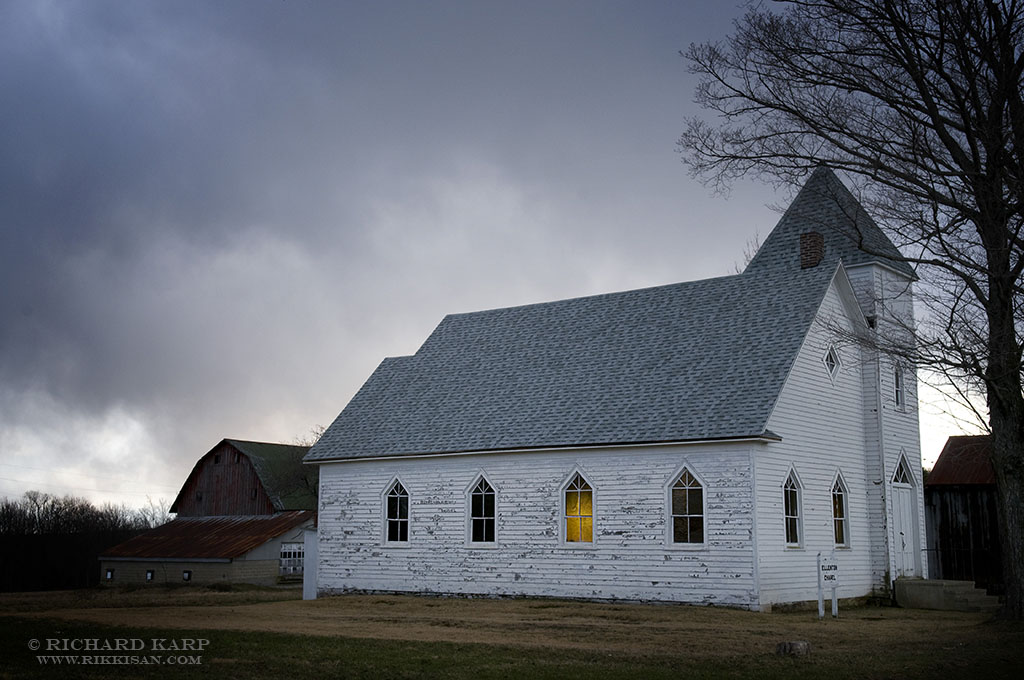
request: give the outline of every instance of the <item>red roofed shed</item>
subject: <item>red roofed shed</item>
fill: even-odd
[[[990,436],[950,436],[924,484],[924,494],[930,578],[971,581],[993,593],[1001,591],[1001,554],[998,530],[995,478],[990,459]]]

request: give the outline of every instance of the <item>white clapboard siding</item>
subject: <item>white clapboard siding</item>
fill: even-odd
[[[669,601],[749,607],[756,606],[753,567],[750,443],[591,449],[583,451],[499,453],[331,463],[321,466],[318,585],[324,594],[352,590],[432,592],[498,595],[522,595]],[[705,482],[707,543],[699,550],[667,545],[665,488],[685,464]],[[583,474],[594,490],[595,521],[593,546],[565,545],[561,539],[562,487],[577,470]],[[497,541],[493,549],[467,546],[467,491],[483,473],[497,492]],[[399,478],[410,494],[410,539],[407,546],[384,545],[382,494],[394,478]]]
[[[865,400],[861,349],[847,339],[852,326],[836,285],[830,288],[797,358],[769,422],[769,429],[781,436],[782,442],[766,446],[754,456],[757,493],[757,545],[761,604],[812,600],[817,597],[816,555],[835,553],[842,575],[841,598],[867,595],[873,590],[871,559],[873,544],[869,506],[879,493],[865,477],[871,465],[865,441]],[[800,548],[786,547],[782,486],[793,468],[802,486],[802,539]],[[834,539],[831,491],[837,472],[841,472],[848,491],[849,547],[836,547]],[[841,368],[833,381],[822,361],[831,345],[839,353]]]
[[[880,389],[882,409],[882,437],[885,465],[884,477],[887,508],[892,508],[892,478],[901,456],[905,456],[913,479],[917,520],[917,567],[919,576],[927,577],[926,541],[924,525],[923,485],[917,402],[917,384],[916,373],[911,365],[902,366],[904,382],[904,406],[898,409],[895,404],[894,360],[884,356],[881,360]],[[881,301],[878,325],[879,333],[898,335],[903,333],[913,305],[913,297],[909,281],[905,277],[884,269],[874,280],[879,287],[877,292]],[[894,523],[890,519],[887,530],[889,551],[890,579],[895,579],[895,553],[898,540]]]
[[[921,576],[927,576],[926,568],[923,493],[916,370],[911,364],[903,365],[904,391],[904,406],[898,409],[895,404],[894,359],[869,351],[870,370],[865,374],[865,383],[874,401],[870,406],[869,443],[874,464],[870,477],[880,493],[878,502],[873,508],[873,529],[879,533],[885,545],[885,551],[876,554],[873,566],[882,590],[887,593],[894,576],[896,537],[891,519],[892,505],[892,478],[901,455],[905,455],[913,476],[917,510],[918,565]],[[851,270],[850,275],[860,300],[869,302],[876,315],[877,331],[882,337],[905,334],[908,323],[912,323],[913,293],[909,279],[888,269],[872,265]]]

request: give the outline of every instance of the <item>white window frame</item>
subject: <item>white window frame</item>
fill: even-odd
[[[560,540],[563,547],[586,549],[590,549],[597,545],[597,519],[598,497],[597,488],[588,475],[577,467],[565,480],[559,489],[559,530]],[[566,496],[577,476],[589,487],[591,500],[591,541],[569,541],[567,536],[568,522],[570,518],[567,514]],[[581,514],[572,517],[586,517]]]
[[[674,471],[664,485],[665,531],[664,541],[667,548],[682,550],[701,550],[708,548],[708,485],[703,477],[694,472],[694,467],[687,461]],[[673,514],[673,489],[684,473],[688,473],[702,489],[701,517],[703,521],[703,540],[699,542],[675,542],[674,537],[674,518],[677,516]]]
[[[390,480],[381,493],[381,526],[382,530],[381,541],[383,546],[395,548],[409,547],[412,539],[412,505],[411,501],[412,495],[407,484],[401,478],[396,476]],[[406,525],[406,540],[389,540],[389,532],[391,519],[389,513],[389,500],[396,485],[400,486],[405,495],[406,501],[406,518],[397,517],[394,521],[404,521]]]
[[[803,508],[802,492],[804,487],[795,469],[791,467],[781,486],[783,497],[783,530],[784,544],[787,549],[801,549],[804,545]],[[791,482],[796,493],[796,514],[792,515],[787,512],[787,503],[790,490],[789,486]],[[789,530],[790,520],[795,520],[795,529],[797,533],[797,541],[792,543],[789,539]]]
[[[843,364],[839,350],[834,343],[830,343],[827,347],[825,352],[822,357],[821,361],[831,382],[835,384],[843,367]],[[830,368],[830,356],[834,359],[834,366]]]
[[[849,490],[841,471],[837,471],[830,487],[830,494],[832,513],[832,528],[834,547],[839,548],[849,548],[851,544],[849,500],[850,495]],[[839,489],[842,517],[836,517],[836,488]],[[836,540],[836,525],[841,522],[844,540],[841,542]]]
[[[498,545],[498,512],[499,496],[498,489],[482,471],[473,477],[471,484],[465,490],[465,506],[466,530],[465,543],[467,547],[475,549],[495,549]],[[481,482],[486,483],[494,499],[493,508],[493,516],[489,518],[485,516],[476,517],[474,513],[473,497],[477,488]],[[473,541],[473,535],[474,519],[489,520],[493,521],[493,541]]]
[[[279,575],[302,574],[304,569],[304,541],[282,541],[280,545],[279,556]]]
[[[893,363],[893,386],[894,408],[898,411],[904,411],[906,406],[906,389],[905,374],[903,366],[899,363]]]
[[[913,469],[910,465],[904,450],[902,448],[890,480],[891,484],[898,485],[896,484],[912,487],[916,487],[916,481],[913,473]],[[907,481],[897,481],[897,477],[900,473],[901,468],[904,470]]]

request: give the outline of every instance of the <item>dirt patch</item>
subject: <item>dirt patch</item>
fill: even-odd
[[[554,600],[441,598],[410,596],[348,595],[309,601],[282,599],[276,593],[211,593],[196,605],[183,596],[180,603],[132,603],[131,597],[115,606],[101,598],[76,606],[39,607],[18,612],[8,610],[6,597],[0,599],[0,612],[123,626],[280,632],[306,635],[420,641],[466,642],[541,648],[620,652],[657,656],[664,655],[724,658],[774,650],[776,643],[786,640],[809,640],[816,654],[870,654],[882,649],[925,649],[948,644],[966,644],[989,635],[985,615],[872,607],[862,607],[841,611],[840,619],[817,620],[816,613],[803,612],[766,614],[717,608],[650,604],[613,604]],[[277,600],[246,603],[241,597],[264,597]],[[75,599],[54,597],[50,604],[70,603]]]

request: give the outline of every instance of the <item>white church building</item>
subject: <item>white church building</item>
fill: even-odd
[[[320,465],[316,584],[319,594],[365,591],[543,596],[684,602],[770,610],[772,605],[817,599],[817,555],[833,556],[842,576],[841,598],[888,594],[896,577],[925,575],[921,461],[915,370],[855,340],[912,325],[912,270],[831,170],[817,169],[744,271],[738,275],[531,305],[446,316],[414,355],[385,359],[306,456],[307,463]]]

